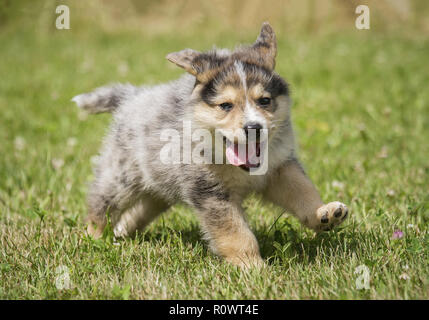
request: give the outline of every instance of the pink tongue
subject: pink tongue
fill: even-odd
[[[246,145],[240,145],[232,143],[227,140],[226,156],[231,165],[237,166],[249,164],[257,164],[258,160],[256,154],[256,143],[251,143],[247,145],[247,155],[246,152]]]

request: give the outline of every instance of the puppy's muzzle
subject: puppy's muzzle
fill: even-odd
[[[255,137],[258,141],[259,140],[261,133],[262,127],[263,129],[262,125],[256,122],[248,122],[250,123],[246,123],[243,128],[245,132],[247,138],[249,137],[249,133],[253,130],[255,131]],[[253,136],[251,135],[250,135],[251,137]]]

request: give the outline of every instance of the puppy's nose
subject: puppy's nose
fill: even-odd
[[[249,130],[255,130],[256,136],[256,138],[259,138],[260,134],[260,131],[262,128],[261,124],[260,124],[256,122],[249,122],[251,123],[246,123],[243,128],[245,132],[246,136],[248,136],[249,132]]]

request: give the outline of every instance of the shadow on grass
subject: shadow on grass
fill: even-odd
[[[298,228],[287,225],[280,230],[270,231],[262,227],[254,229],[255,236],[257,237],[261,252],[262,257],[271,264],[275,261],[284,261],[293,258],[295,262],[302,263],[312,263],[322,252],[325,258],[335,257],[339,250],[346,254],[350,254],[361,251],[362,243],[369,239],[367,232],[358,232],[350,224],[348,227],[325,233],[309,236],[309,233],[302,228]],[[191,223],[183,228],[178,229],[164,226],[153,228],[137,236],[136,240],[169,244],[173,241],[181,241],[185,247],[194,247],[198,246],[204,248],[203,254],[206,256],[211,254],[207,247],[207,242],[202,239],[201,232],[199,225],[195,223]]]
[[[308,235],[308,231],[300,230],[290,227],[267,234],[266,230],[255,230],[256,237],[258,238],[260,245],[262,257],[272,263],[279,260],[284,261],[292,258],[299,263],[312,263],[316,258],[322,254],[326,258],[336,257],[340,252],[347,255],[362,251],[362,243],[368,240],[368,236],[367,232],[363,232],[357,231],[349,226],[345,228],[339,229],[332,231],[311,236]]]
[[[166,244],[174,239],[179,238],[182,242],[184,246],[189,246],[189,245],[193,247],[199,245],[206,247],[208,243],[202,239],[201,231],[198,225],[194,223],[190,223],[190,224],[183,228],[173,228],[165,226],[158,226],[155,228],[151,228],[136,236],[136,240],[141,241],[153,242],[164,243]]]

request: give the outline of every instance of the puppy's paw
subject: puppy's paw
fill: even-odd
[[[95,239],[99,239],[102,237],[104,228],[104,224],[98,223],[100,224],[94,223],[96,222],[89,221],[87,228],[87,234],[93,238]]]
[[[318,225],[315,227],[316,231],[327,231],[331,230],[336,226],[340,224],[347,218],[349,211],[346,205],[340,202],[336,201],[337,202],[331,202],[322,206],[318,209],[316,213]]]
[[[116,238],[125,238],[129,236],[126,227],[122,221],[119,221],[115,226],[113,229],[114,234]]]
[[[244,270],[257,269],[259,269],[265,267],[266,265],[265,263],[260,256],[248,257],[243,257],[236,256],[232,257],[226,257],[225,259],[227,262],[239,267]]]

